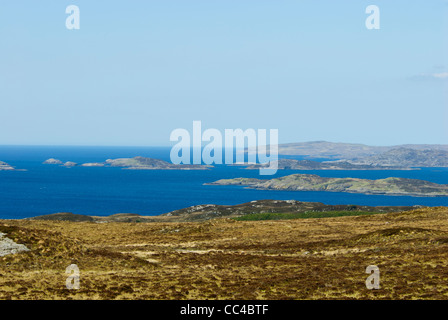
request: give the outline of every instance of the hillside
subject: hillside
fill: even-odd
[[[205,221],[223,217],[232,218],[261,213],[314,213],[319,212],[323,213],[340,212],[349,212],[354,214],[367,212],[374,213],[381,213],[405,211],[412,210],[416,208],[415,206],[380,206],[376,207],[353,205],[328,205],[317,202],[304,202],[293,200],[256,200],[247,203],[232,205],[224,205],[206,204],[193,206],[177,210],[156,216],[143,216],[138,214],[128,213],[115,214],[107,216],[93,216],[74,214],[69,212],[49,214],[25,219],[28,220],[49,220],[56,221],[85,222],[153,222],[192,222]]]
[[[0,299],[91,299],[95,300],[184,299],[202,300],[231,299],[253,300],[328,299],[448,299],[448,207],[416,209],[412,211],[350,217],[269,221],[237,221],[230,219],[220,219],[204,222],[108,223],[29,220],[0,220],[0,232],[17,244],[25,245],[29,250],[0,257]],[[66,267],[74,263],[80,268],[80,290],[66,290]],[[366,267],[370,265],[377,265],[380,270],[380,290],[366,290]]]

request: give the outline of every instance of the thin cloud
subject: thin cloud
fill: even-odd
[[[422,73],[418,75],[412,76],[411,79],[416,80],[433,80],[444,81],[448,80],[448,72],[442,72],[438,73]]]
[[[433,77],[439,79],[447,79],[448,77],[448,72],[445,72],[441,73],[436,73],[432,74]]]

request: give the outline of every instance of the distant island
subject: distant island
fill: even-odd
[[[194,165],[174,164],[158,159],[149,158],[141,157],[135,157],[133,158],[128,158],[110,159],[106,160],[105,164],[114,167],[122,167],[126,169],[133,170],[148,170],[161,169],[166,170],[170,169],[179,170],[204,170],[208,169],[213,166],[207,165]]]
[[[9,164],[5,162],[1,161],[0,162],[0,171],[28,171],[25,169],[17,169],[13,166],[12,166]]]
[[[357,159],[366,158],[382,154],[395,149],[406,149],[422,151],[424,150],[441,151],[448,151],[448,145],[424,144],[411,144],[392,146],[370,146],[362,144],[342,143],[337,143],[325,141],[313,141],[311,142],[292,143],[284,144],[280,144],[278,147],[279,154],[284,155],[293,155],[304,156],[310,159],[314,159],[318,158],[325,159],[333,159],[335,160],[348,159],[352,160]],[[401,164],[395,164],[399,166],[404,166]]]
[[[127,158],[109,159],[102,163],[101,162],[97,163],[94,162],[90,163],[86,163],[79,165],[79,166],[84,167],[120,167],[124,169],[131,170],[204,170],[208,169],[213,166],[207,165],[193,165],[173,164],[163,160],[158,159],[148,158],[139,156],[132,158]],[[70,167],[78,166],[78,163],[68,161],[64,163],[57,159],[51,158],[43,162],[43,164],[55,164]]]
[[[418,170],[415,168],[395,166],[391,166],[372,164],[364,164],[352,163],[348,161],[343,161],[321,162],[309,160],[279,159],[281,160],[275,161],[279,170],[345,170]],[[256,164],[248,165],[245,169],[258,169],[266,167],[270,167],[268,163],[266,164]]]
[[[427,181],[414,179],[398,178],[392,177],[384,179],[373,180],[354,178],[328,178],[310,174],[295,174],[267,180],[251,178],[222,179],[205,185],[239,185],[246,186],[250,188],[268,190],[311,191],[319,191],[342,192],[368,194],[385,195],[422,196],[428,197],[439,196],[448,196],[448,185],[438,184]]]
[[[57,159],[51,158],[43,162],[43,164],[53,164],[62,165],[63,163],[62,161]]]
[[[381,154],[375,155],[354,160],[349,160],[343,161],[355,165],[387,166],[421,167],[448,167],[448,151],[444,150],[433,150],[431,149],[419,150],[407,148],[396,148],[398,149],[393,149]]]

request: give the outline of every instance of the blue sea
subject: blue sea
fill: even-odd
[[[55,165],[45,165],[41,163],[49,158],[56,158],[62,161],[73,161],[80,164],[88,162],[103,162],[107,159],[141,156],[169,160],[170,147],[90,147],[0,146],[0,160],[27,171],[0,171],[0,219],[16,219],[60,212],[70,212],[78,214],[103,216],[119,213],[135,213],[143,215],[156,215],[195,205],[206,204],[232,205],[264,199],[310,201],[328,204],[350,204],[376,206],[391,205],[407,205],[448,206],[448,197],[418,197],[367,195],[344,193],[296,191],[270,191],[246,189],[238,186],[207,186],[203,184],[226,178],[244,177],[263,178],[271,178],[297,173],[310,173],[328,177],[352,177],[372,179],[386,178],[391,176],[426,180],[448,185],[448,168],[425,168],[413,171],[313,171],[279,170],[275,176],[259,176],[259,170],[247,170],[239,166],[218,165],[209,170],[124,170],[120,168],[98,167],[76,167],[68,168]]]

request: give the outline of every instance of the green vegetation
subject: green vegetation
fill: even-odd
[[[353,216],[368,215],[379,214],[379,212],[350,211],[329,211],[327,212],[311,212],[289,213],[262,213],[246,214],[246,215],[234,218],[235,220],[240,221],[247,221],[270,220],[283,220],[296,219],[319,218],[339,217],[346,216]]]

